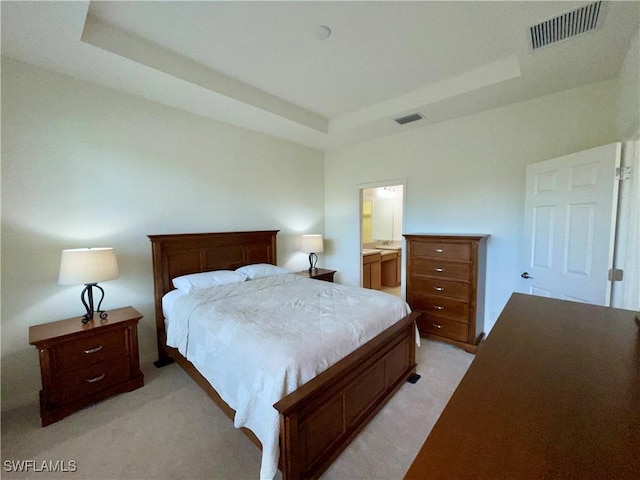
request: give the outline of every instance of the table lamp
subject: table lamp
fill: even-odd
[[[82,323],[86,323],[93,319],[94,313],[99,313],[100,318],[107,318],[107,313],[99,308],[104,298],[104,290],[97,283],[115,279],[119,277],[116,257],[113,248],[82,248],[78,249],[66,249],[62,251],[58,283],[62,285],[75,285],[84,284],[85,286],[81,294],[81,300],[87,312],[83,317]],[[93,288],[100,290],[102,297],[94,310]]]
[[[309,261],[310,265],[309,272],[317,271],[316,262],[317,264],[317,257],[316,253],[320,253],[323,252],[323,238],[321,234],[306,234],[302,235],[301,244],[300,250],[305,253],[309,253]]]

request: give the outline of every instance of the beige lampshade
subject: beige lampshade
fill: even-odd
[[[321,234],[307,234],[303,235],[302,234],[300,250],[306,253],[318,253],[323,252],[323,238]]]
[[[116,256],[113,248],[81,248],[79,249],[67,249],[62,251],[58,283],[62,285],[72,285],[102,282],[115,279],[119,276]]]

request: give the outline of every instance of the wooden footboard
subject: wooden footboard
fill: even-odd
[[[318,478],[385,404],[415,370],[415,319],[418,314],[411,314],[351,354],[274,405],[280,413],[281,423],[281,469],[285,480]]]
[[[280,455],[279,466],[284,480],[315,479],[321,475],[403,384],[415,370],[415,320],[419,314],[412,313],[274,405],[280,414]],[[191,363],[175,349],[165,345],[159,356],[174,359],[233,421],[235,412]],[[242,431],[261,449],[261,443],[252,431],[243,427]]]

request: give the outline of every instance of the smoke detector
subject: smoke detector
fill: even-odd
[[[318,39],[321,40],[327,39],[331,34],[332,32],[330,27],[326,25],[317,25],[313,30],[313,36]]]

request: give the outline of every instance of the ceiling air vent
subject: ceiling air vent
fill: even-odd
[[[418,113],[414,113],[403,117],[397,118],[395,120],[398,124],[402,125],[416,121],[421,119],[424,117],[420,114]]]
[[[601,8],[601,1],[597,1],[567,12],[542,22],[530,27],[530,37],[533,50],[561,41],[592,30],[596,28]]]

